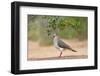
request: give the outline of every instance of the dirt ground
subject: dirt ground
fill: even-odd
[[[69,50],[67,50],[63,51],[62,57],[59,57],[60,51],[57,50],[59,49],[56,49],[53,45],[51,46],[44,46],[46,47],[42,46],[38,46],[40,45],[36,42],[29,41],[28,44],[27,59],[30,60],[45,60],[60,59],[83,59],[88,57],[88,46],[87,41],[83,41],[71,40],[62,40],[69,45],[78,52],[73,52]]]

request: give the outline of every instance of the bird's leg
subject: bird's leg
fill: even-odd
[[[61,50],[59,58],[60,56],[61,58],[62,52]]]

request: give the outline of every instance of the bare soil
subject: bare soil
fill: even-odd
[[[88,58],[88,45],[86,39],[85,41],[71,40],[62,40],[69,45],[78,52],[73,52],[69,50],[67,50],[63,51],[63,53],[61,57],[59,57],[60,51],[57,50],[59,49],[56,49],[53,45],[51,46],[41,46],[37,43],[39,42],[35,42],[29,41],[28,44],[27,59],[30,60],[45,60],[60,59],[81,59]]]

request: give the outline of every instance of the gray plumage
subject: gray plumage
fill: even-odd
[[[72,49],[69,45],[65,43],[60,39],[59,38],[55,33],[53,36],[53,41],[55,48],[57,48],[60,52],[61,50],[61,55],[63,50],[64,51],[66,49],[68,49],[74,52],[78,52],[76,50]]]
[[[70,49],[70,46],[64,43],[62,40],[58,39],[58,46],[62,48],[65,48]]]
[[[69,45],[65,43],[61,40],[58,38],[58,46],[61,48],[72,50],[73,52],[77,52],[76,51],[72,49]]]

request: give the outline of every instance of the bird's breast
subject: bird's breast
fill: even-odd
[[[56,48],[60,47],[58,45],[57,39],[54,38],[53,43]]]
[[[58,41],[57,40],[59,39],[55,38],[54,38],[53,42],[55,47],[56,48],[60,51],[63,51],[64,49],[65,48],[61,48],[58,44]]]

